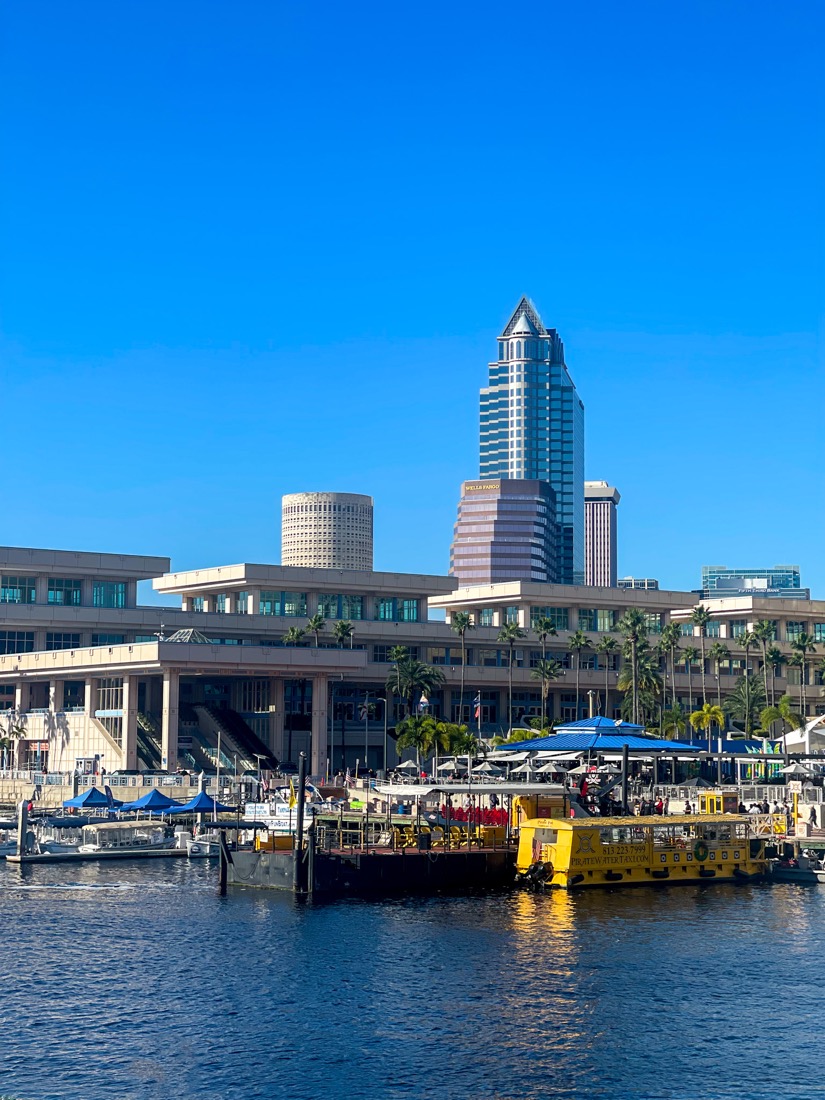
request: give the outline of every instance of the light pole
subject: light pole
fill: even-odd
[[[262,784],[261,771],[261,760],[265,758],[265,754],[255,753],[254,755],[257,760],[257,782],[258,786],[257,793],[257,800],[261,801],[261,788]]]

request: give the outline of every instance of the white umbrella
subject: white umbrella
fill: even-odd
[[[465,767],[454,760],[448,760],[438,766],[437,771],[442,772],[455,771]]]
[[[532,767],[529,761],[525,761],[525,762],[512,769],[510,775],[527,774],[537,770],[533,767]]]
[[[502,774],[502,769],[495,766],[488,761],[484,761],[472,769],[473,774],[486,774],[490,775],[495,774]]]
[[[415,761],[408,760],[403,762],[396,765],[396,770],[409,769],[418,770],[418,766]]]
[[[551,761],[536,770],[536,774],[566,773],[566,769]]]
[[[801,776],[810,777],[814,774],[796,761],[788,766],[781,769],[781,773],[787,776]]]

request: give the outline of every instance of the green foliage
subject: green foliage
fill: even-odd
[[[298,646],[304,637],[306,632],[304,629],[291,625],[285,633],[282,640],[283,644],[289,646]]]
[[[354,633],[354,626],[350,621],[344,620],[340,620],[334,624],[333,631],[333,635],[339,647],[343,647],[348,640],[351,644],[352,637]]]
[[[320,632],[326,627],[326,621],[322,615],[318,613],[309,618],[306,627],[306,632],[314,635],[316,649],[319,644],[319,638]]]
[[[406,700],[408,716],[413,716],[415,705],[422,694],[428,697],[443,684],[445,678],[442,671],[406,655],[398,660],[388,676],[385,686],[388,691],[400,696]]]
[[[741,676],[737,680],[732,690],[723,702],[722,708],[725,713],[737,721],[745,723],[745,732],[750,735],[755,727],[755,721],[766,705],[766,696],[763,682],[760,676]]]

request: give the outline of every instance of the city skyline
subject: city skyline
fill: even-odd
[[[176,569],[229,561],[277,561],[280,495],[314,488],[370,494],[375,500],[375,567],[446,574],[458,487],[476,470],[478,421],[473,396],[484,383],[491,345],[522,294],[564,338],[566,358],[587,409],[586,478],[607,478],[623,492],[618,574],[657,577],[664,588],[695,589],[704,562],[746,562],[757,534],[761,562],[797,561],[814,596],[825,592],[823,483],[817,470],[795,464],[788,423],[770,422],[776,407],[817,408],[822,396],[823,103],[825,84],[816,46],[825,31],[825,13],[749,5],[747,15],[699,4],[687,20],[677,10],[530,9],[534,36],[561,43],[550,83],[539,66],[526,66],[518,86],[489,81],[490,59],[500,42],[500,16],[489,8],[438,12],[443,34],[434,40],[423,12],[393,38],[396,12],[379,21],[331,10],[316,26],[298,9],[205,10],[183,1],[167,14],[162,37],[151,14],[85,3],[80,14],[55,5],[45,21],[31,6],[10,7],[0,48],[14,107],[4,113],[4,147],[13,169],[0,178],[0,372],[8,414],[5,437],[20,485],[9,492],[5,544],[171,553]],[[500,141],[529,101],[553,137],[512,158],[519,171],[510,184]]]

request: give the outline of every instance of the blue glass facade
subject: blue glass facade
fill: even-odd
[[[558,583],[582,584],[584,575],[584,408],[564,361],[564,346],[556,330],[546,328],[531,302],[523,297],[498,341],[498,359],[489,364],[489,383],[480,393],[480,479],[535,479],[549,483],[555,492],[558,530]]]
[[[799,565],[778,565],[773,567],[753,568],[729,568],[725,566],[702,566],[702,598],[748,595],[753,596],[804,599],[810,599],[810,590],[801,588],[801,578]]]

